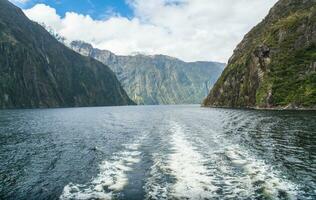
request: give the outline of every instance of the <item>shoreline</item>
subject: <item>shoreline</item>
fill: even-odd
[[[230,109],[248,110],[253,110],[270,111],[316,111],[316,108],[297,108],[279,107],[273,107],[269,108],[257,107],[238,107],[220,106],[211,106],[201,105],[202,108],[213,108]]]

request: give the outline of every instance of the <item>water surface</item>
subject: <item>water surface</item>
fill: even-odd
[[[316,199],[316,112],[262,111],[201,108],[190,106],[147,106],[27,110],[0,110],[0,199]]]

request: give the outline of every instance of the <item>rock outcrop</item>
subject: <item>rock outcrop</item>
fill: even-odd
[[[94,48],[89,44],[79,41],[75,41],[70,44],[71,48],[83,55],[92,57],[109,66],[116,74],[130,98],[138,104],[152,105],[153,104],[200,104],[202,99],[207,95],[210,89],[220,75],[224,67],[224,63],[210,62],[192,62],[188,63],[172,57],[161,55],[147,56],[149,55],[119,56],[107,50],[101,50]]]
[[[286,109],[316,109],[316,72],[315,68],[316,62],[316,0],[280,0],[270,11],[267,17],[258,25],[251,30],[237,47],[226,68],[206,99],[203,101],[203,106],[243,108]]]
[[[41,26],[36,23],[31,21],[23,14],[22,10],[18,8],[6,0],[0,0],[0,108],[27,108],[50,107],[98,106],[107,106],[135,104],[129,98],[120,84],[115,75],[108,67],[97,61],[91,58],[85,57],[79,54],[60,43],[53,37]]]

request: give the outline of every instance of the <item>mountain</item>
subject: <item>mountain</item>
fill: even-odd
[[[56,107],[91,106],[105,106],[134,104],[129,98],[121,86],[114,73],[106,66],[94,59],[82,56],[59,42],[53,37],[41,26],[36,23],[31,21],[23,14],[22,10],[18,8],[6,0],[0,0],[0,108],[23,108]]]
[[[267,17],[244,37],[243,41],[238,45],[225,70],[203,103],[203,106],[244,108],[309,109],[316,109],[316,0],[280,0],[270,11]]]
[[[149,105],[156,104],[194,104],[201,103],[201,101],[208,93],[210,89],[220,75],[224,67],[225,64],[213,62],[192,62],[188,63],[172,57],[161,55],[147,56],[149,55],[118,56],[109,51],[93,48],[92,45],[79,41],[74,41],[70,44],[71,48],[83,55],[92,57],[109,66],[116,74],[130,98],[137,103]]]

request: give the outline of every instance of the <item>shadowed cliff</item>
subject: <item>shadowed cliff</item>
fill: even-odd
[[[129,98],[121,86],[114,73],[106,66],[94,59],[82,56],[60,43],[38,24],[29,20],[21,10],[6,0],[0,0],[0,108],[23,108],[56,107],[91,106],[105,106],[134,104]]]

